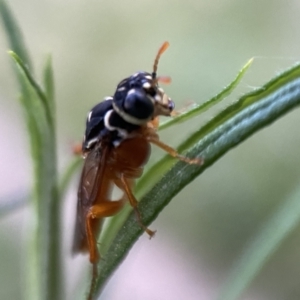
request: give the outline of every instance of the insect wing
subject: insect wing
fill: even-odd
[[[85,224],[85,219],[88,209],[92,206],[96,199],[98,193],[99,183],[104,173],[105,164],[109,150],[106,144],[100,141],[87,155],[83,168],[80,181],[78,192],[77,215],[76,219],[74,240],[73,247],[73,253],[84,252],[88,251],[87,244],[87,240]]]

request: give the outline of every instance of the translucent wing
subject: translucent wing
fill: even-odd
[[[91,151],[87,154],[81,175],[79,187],[78,191],[77,214],[75,228],[75,232],[73,246],[73,253],[82,252],[86,252],[88,249],[85,225],[85,221],[86,215],[90,207],[96,202],[99,195],[102,180],[104,177],[106,163],[108,154],[110,150],[107,142],[100,140]]]

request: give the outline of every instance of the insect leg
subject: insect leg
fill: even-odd
[[[159,118],[158,116],[156,117],[152,120],[147,123],[147,126],[150,128],[157,130],[159,126]]]
[[[155,233],[156,232],[151,230],[144,225],[142,221],[140,212],[139,211],[137,206],[138,204],[138,202],[132,192],[132,182],[131,182],[126,178],[125,178],[124,174],[121,174],[120,183],[116,184],[119,185],[117,186],[122,185],[120,186],[126,194],[130,203],[130,204],[133,208],[137,217],[137,220],[139,224],[142,228],[149,236],[151,239],[154,235]]]
[[[91,206],[88,211],[86,217],[86,231],[89,250],[90,256],[90,261],[93,265],[92,274],[92,278],[88,296],[87,300],[92,300],[93,296],[92,297],[95,286],[96,280],[98,276],[97,262],[99,261],[100,257],[99,252],[97,246],[97,242],[95,237],[93,231],[92,223],[94,219],[100,219],[114,215],[120,211],[123,207],[125,202],[124,198],[117,201],[105,201],[99,204]]]
[[[117,201],[106,201],[91,207],[89,209],[86,216],[86,228],[87,238],[90,256],[90,262],[94,264],[98,262],[100,258],[98,250],[95,236],[94,236],[92,224],[93,219],[103,219],[101,218],[112,216],[119,212],[123,207],[125,202],[125,198]]]
[[[173,157],[185,162],[189,164],[196,164],[201,165],[203,162],[204,161],[200,158],[196,158],[192,159],[179,154],[176,150],[164,143],[159,140],[157,136],[153,135],[149,135],[148,134],[147,139],[149,142],[154,144],[168,153]]]

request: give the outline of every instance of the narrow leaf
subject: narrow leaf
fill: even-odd
[[[46,97],[48,100],[49,104],[49,108],[54,119],[55,109],[55,96],[54,98],[55,91],[54,80],[53,76],[52,61],[50,54],[45,61],[43,76],[43,80],[45,93]]]
[[[1,18],[5,28],[10,45],[10,48],[21,57],[22,61],[24,61],[27,66],[31,69],[31,64],[29,56],[23,40],[22,34],[12,13],[9,8],[3,0],[0,0],[0,10]]]
[[[53,115],[51,114],[51,110],[49,102],[45,94],[42,90],[38,83],[35,80],[31,74],[29,70],[18,55],[12,51],[9,51],[10,56],[13,58],[16,63],[23,71],[28,80],[34,89],[39,98],[44,106],[44,108],[47,120],[51,127],[52,129],[53,127]]]
[[[183,112],[174,118],[167,121],[159,125],[159,130],[162,130],[167,128],[173,125],[181,123],[190,119],[204,112],[221,101],[226,97],[229,96],[239,83],[245,74],[246,72],[252,64],[253,60],[253,58],[247,62],[239,72],[234,80],[227,86],[218,94],[209,100],[205,102],[202,104],[194,104],[192,108],[188,110]]]

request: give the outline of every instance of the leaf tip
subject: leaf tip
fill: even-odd
[[[9,50],[8,52],[7,50],[8,56],[9,54],[11,58],[12,57],[14,60],[14,61],[18,62],[19,57],[18,56],[13,50]]]
[[[254,57],[252,57],[252,59],[251,57],[245,65],[245,68],[249,68],[252,64],[254,60]]]

